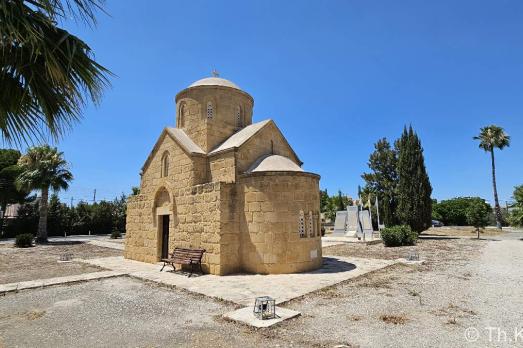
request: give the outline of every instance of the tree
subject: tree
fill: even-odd
[[[16,181],[19,188],[27,190],[40,190],[41,194],[39,205],[39,220],[37,238],[38,243],[47,243],[47,224],[48,204],[49,188],[56,192],[62,189],[65,190],[69,187],[69,182],[73,180],[73,175],[68,169],[68,164],[64,158],[62,152],[58,152],[57,148],[52,148],[48,145],[36,147],[31,147],[26,154],[19,159],[18,164],[21,168],[21,172]]]
[[[467,222],[471,225],[475,227],[477,232],[477,238],[480,239],[480,228],[484,228],[488,223],[489,208],[488,207],[484,200],[478,198],[474,198],[471,202],[469,206],[467,207],[466,212]]]
[[[491,126],[481,127],[479,135],[472,138],[475,140],[479,140],[479,147],[485,151],[490,153],[491,159],[492,182],[494,195],[495,206],[496,224],[498,229],[502,228],[503,219],[498,197],[496,181],[496,175],[495,162],[494,149],[497,148],[501,150],[510,145],[510,138],[501,127],[494,125],[489,125]]]
[[[391,148],[390,144],[386,138],[382,138],[374,145],[375,149],[369,159],[368,165],[372,173],[364,173],[361,177],[365,180],[366,185],[362,192],[370,191],[378,196],[380,211],[380,216],[386,226],[392,226],[397,223],[394,214],[396,205],[395,192],[398,184],[397,163],[397,154],[395,149]]]
[[[20,174],[20,170],[17,164],[18,160],[21,156],[19,151],[11,149],[0,149],[0,210],[5,211],[7,204],[20,203],[24,201],[28,193],[25,191],[21,191],[16,188],[15,181],[16,177]]]
[[[432,215],[434,219],[442,221],[446,225],[466,226],[468,223],[466,212],[470,205],[478,200],[481,200],[485,206],[487,210],[491,210],[490,206],[482,199],[478,197],[458,197],[447,200],[443,200],[440,202],[433,203],[432,210]]]
[[[320,190],[320,211],[322,212],[326,212],[329,204],[330,199],[328,194],[327,189],[323,190]]]
[[[511,206],[512,210],[509,216],[510,225],[518,227],[523,227],[523,184],[515,187],[513,195],[514,202]]]
[[[121,233],[125,232],[126,228],[126,222],[127,196],[123,194],[118,198],[115,198],[113,202],[112,201],[113,207],[113,230],[116,230]]]
[[[343,195],[342,194],[341,190],[338,190],[338,195],[336,198],[335,202],[337,211],[342,211],[346,209],[346,202]]]
[[[408,225],[415,231],[419,233],[430,227],[431,223],[432,207],[432,201],[431,197],[432,189],[428,175],[426,171],[421,143],[417,135],[410,125],[409,130],[405,127],[401,138],[396,141],[396,147],[398,154],[397,170],[398,174],[397,197],[398,204],[397,205],[396,214],[401,224]]]
[[[0,211],[2,212],[0,215],[0,234],[1,236],[4,223],[3,216],[6,210],[8,204],[17,203],[21,203],[25,201],[28,194],[28,192],[17,189],[15,183],[16,178],[21,171],[17,165],[18,160],[21,156],[19,151],[12,149],[0,149]]]
[[[82,20],[89,24],[95,24],[95,11],[101,9],[102,0],[3,0],[0,5],[0,31],[1,35],[0,66],[0,83],[2,90],[0,97],[0,137],[7,143],[16,143],[27,142],[34,137],[43,141],[48,134],[57,139],[81,118],[81,111],[88,99],[98,105],[103,89],[109,85],[108,77],[112,74],[94,60],[93,52],[85,42],[58,26],[60,22],[73,18]]]
[[[47,225],[48,231],[48,235],[54,236],[59,235],[63,235],[67,232],[70,233],[70,220],[69,212],[70,210],[65,203],[62,203],[59,199],[58,195],[55,192],[50,198],[48,208],[48,221]]]

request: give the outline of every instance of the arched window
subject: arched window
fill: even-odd
[[[309,237],[314,237],[315,235],[314,230],[314,226],[313,215],[312,211],[309,211],[308,221],[309,227],[308,225],[309,233]]]
[[[298,226],[298,230],[300,238],[304,238],[306,237],[305,228],[305,222],[304,213],[301,209],[299,213]]]
[[[236,126],[239,128],[243,127],[243,119],[242,110],[240,106],[237,106],[236,111]]]
[[[161,173],[161,177],[167,177],[169,174],[169,154],[167,151],[162,157]]]
[[[178,127],[180,128],[184,127],[185,120],[186,114],[186,104],[183,102],[181,102],[179,107],[178,114]]]
[[[207,117],[208,119],[212,119],[214,115],[213,103],[210,101],[208,101],[207,104]]]

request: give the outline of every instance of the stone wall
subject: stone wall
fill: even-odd
[[[175,196],[177,223],[170,232],[170,245],[191,248],[203,248],[207,250],[204,255],[203,264],[204,271],[214,274],[219,274],[220,258],[220,237],[221,231],[220,227],[221,183],[208,183],[178,190]]]
[[[184,188],[197,184],[206,179],[206,158],[198,156],[192,157],[185,153],[175,141],[170,136],[166,134],[158,143],[143,169],[140,187],[141,193],[150,196],[155,193],[158,188],[165,185],[175,185],[176,188]],[[168,176],[162,176],[162,159],[167,153],[169,156]]]
[[[319,216],[319,176],[308,173],[301,173],[265,172],[242,176],[239,180],[239,202],[242,206],[239,220],[242,269],[248,272],[259,273],[287,273],[300,272],[319,268],[322,262],[321,239]],[[300,236],[300,210],[304,215],[304,236]],[[309,225],[309,212],[311,212],[313,219]]]
[[[176,247],[199,248],[207,249],[203,259],[203,268],[204,272],[215,274],[225,274],[238,270],[238,220],[235,205],[231,200],[231,194],[234,190],[234,185],[222,183],[208,183],[187,188],[169,191],[170,189],[162,187],[151,201],[145,194],[129,197],[127,212],[127,227],[126,244],[124,254],[126,258],[152,263],[160,261],[161,243],[161,229],[159,215],[168,214],[170,218],[169,235],[169,251]]]
[[[234,151],[230,151],[222,153],[213,156],[208,159],[209,166],[207,170],[209,174],[209,180],[212,182],[221,182],[232,183],[236,181],[236,175],[235,168],[236,164],[235,153]]]
[[[237,173],[238,175],[242,174],[252,165],[255,160],[264,155],[273,154],[284,156],[289,158],[299,165],[301,165],[301,163],[294,153],[291,148],[277,128],[273,123],[270,123],[262,129],[238,149],[237,156]]]
[[[229,274],[241,271],[241,245],[239,225],[240,217],[240,210],[242,207],[239,203],[237,189],[237,185],[233,184],[221,184],[220,225],[221,232],[220,247],[220,265],[219,274]]]
[[[243,120],[243,127],[252,123],[253,98],[245,92],[233,88],[218,86],[199,86],[195,88],[188,88],[182,91],[176,96],[177,110],[177,125],[185,131],[188,136],[206,152],[209,152],[229,137],[238,130],[237,117],[238,106],[241,111],[241,116]],[[207,105],[210,101],[213,106],[213,118],[207,118]]]
[[[127,203],[127,209],[126,232],[124,256],[126,258],[146,262],[156,262],[157,258],[157,251],[155,230],[151,229],[153,222],[152,205],[149,199],[145,195],[129,196]]]

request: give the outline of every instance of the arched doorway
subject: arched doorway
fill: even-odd
[[[156,194],[154,209],[154,217],[157,223],[157,256],[158,260],[162,258],[167,258],[169,253],[170,228],[172,224],[171,215],[173,211],[172,210],[171,197],[168,191],[163,186]]]

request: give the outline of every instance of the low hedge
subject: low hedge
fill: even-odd
[[[110,236],[111,239],[117,239],[122,237],[122,235],[120,231],[115,229],[116,230],[113,230]]]
[[[410,226],[402,225],[387,227],[381,231],[381,237],[386,247],[391,247],[404,246],[415,245],[418,235],[416,232],[411,230]]]
[[[32,246],[33,238],[34,238],[32,234],[30,233],[23,233],[17,235],[15,241],[15,246],[21,248],[30,247]]]

